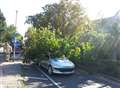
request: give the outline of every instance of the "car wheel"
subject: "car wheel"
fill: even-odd
[[[41,63],[38,63],[38,66],[41,67]]]
[[[52,75],[53,73],[52,67],[50,66],[49,65],[48,70],[49,75]]]

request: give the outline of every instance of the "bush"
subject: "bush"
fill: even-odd
[[[117,77],[119,74],[118,68],[119,66],[118,62],[110,61],[104,61],[106,62],[102,61],[101,66],[102,66],[102,70],[101,73],[102,73],[113,76]]]
[[[38,62],[42,60],[40,59],[44,59],[47,58],[48,54],[49,54],[53,57],[60,57],[64,55],[68,57],[69,59],[74,60],[76,59],[82,61],[80,60],[85,61],[86,61],[90,59],[91,61],[91,51],[93,48],[93,47],[90,43],[86,42],[81,44],[80,42],[79,44],[79,37],[78,37],[75,35],[71,37],[67,36],[69,37],[59,37],[58,35],[56,36],[55,32],[53,32],[45,28],[42,30],[35,30],[34,28],[32,29],[31,29],[28,40],[26,41],[26,45],[28,49],[27,49],[26,53],[26,57],[29,58],[34,61],[40,63]]]
[[[51,56],[55,57],[53,56],[57,56],[61,55],[60,49],[61,45],[61,39],[55,36],[55,33],[50,31],[50,30],[47,29],[39,30],[32,29],[32,32],[29,32],[32,34],[29,34],[33,37],[29,37],[26,43],[27,47],[29,48],[26,54],[26,56],[30,56],[28,57],[32,59],[30,60],[32,60],[39,63],[39,60],[40,62],[42,58],[43,59],[47,58],[47,57],[50,52]]]

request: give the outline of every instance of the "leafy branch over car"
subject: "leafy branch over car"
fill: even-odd
[[[50,4],[43,7],[43,11],[38,14],[32,16],[28,16],[28,18],[26,22],[32,25],[32,27],[30,27],[26,33],[27,38],[26,43],[26,52],[25,54],[26,58],[24,59],[28,59],[28,58],[36,63],[41,63],[41,61],[47,59],[46,54],[47,56],[49,51],[50,52],[52,57],[56,57],[59,58],[63,55],[64,55],[78,66],[83,69],[93,73],[96,72],[108,74],[110,75],[119,77],[120,72],[119,69],[119,63],[120,57],[119,53],[120,51],[119,28],[119,22],[111,24],[109,25],[111,26],[106,27],[108,23],[107,22],[105,18],[102,22],[104,22],[105,28],[99,26],[102,24],[101,21],[97,20],[95,21],[91,21],[87,16],[84,9],[81,6],[77,1],[79,0],[62,0],[58,3]],[[108,27],[109,28],[111,29],[109,31]],[[111,71],[111,72],[108,71],[112,70]]]

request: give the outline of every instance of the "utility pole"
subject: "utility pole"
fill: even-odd
[[[17,22],[18,10],[16,10],[16,14],[15,23],[16,30],[17,28]]]
[[[14,54],[13,52],[14,56],[14,60],[15,58],[15,49],[16,43],[15,45],[16,41],[16,32],[14,35]],[[16,13],[15,22],[15,26],[17,30],[17,19],[18,11],[16,9]]]

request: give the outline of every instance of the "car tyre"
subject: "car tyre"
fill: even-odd
[[[51,66],[49,66],[48,69],[48,74],[51,75],[53,74],[53,71]]]
[[[41,63],[38,63],[38,66],[41,67]]]

